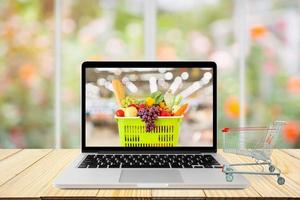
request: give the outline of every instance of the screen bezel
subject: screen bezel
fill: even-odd
[[[87,61],[82,63],[81,72],[81,151],[84,153],[90,152],[95,153],[95,152],[102,153],[130,153],[128,154],[137,153],[141,154],[152,153],[164,154],[169,153],[195,153],[210,152],[215,153],[217,150],[217,98],[216,90],[217,84],[217,66],[215,62],[209,61]],[[93,146],[93,147],[86,146],[86,139],[85,135],[86,125],[86,119],[85,109],[86,105],[85,98],[86,68],[101,68],[99,67],[112,68],[157,68],[161,67],[170,68],[178,68],[182,67],[187,68],[212,68],[213,74],[212,80],[213,92],[213,146],[198,147],[192,146],[194,147],[114,147],[102,146],[97,147]]]

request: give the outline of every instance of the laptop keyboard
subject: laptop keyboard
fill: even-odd
[[[99,154],[95,155],[87,155],[78,168],[221,168],[222,166],[215,160],[213,156],[209,155],[203,155],[199,154],[195,155],[193,154],[170,154],[166,155],[166,154],[161,155],[157,154],[153,155],[141,154]]]

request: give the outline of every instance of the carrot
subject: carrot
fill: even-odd
[[[122,105],[121,100],[125,98],[125,92],[124,87],[120,81],[116,79],[114,80],[112,80],[112,85],[113,89],[116,99],[117,103],[119,106],[120,108]]]
[[[188,107],[188,103],[186,103],[182,105],[174,114],[174,116],[180,116],[184,114]]]

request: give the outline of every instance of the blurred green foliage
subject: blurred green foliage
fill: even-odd
[[[52,147],[54,135],[53,107],[54,31],[54,0],[13,0],[0,3],[0,70],[0,122],[0,147],[28,147],[33,148]],[[80,65],[85,60],[132,60],[144,58],[143,29],[143,1],[137,1],[134,5],[131,1],[65,0],[62,3],[62,53],[62,117],[63,147],[78,147],[80,135]],[[239,75],[238,64],[235,57],[236,39],[233,33],[233,23],[234,1],[221,0],[213,3],[199,1],[186,9],[172,10],[172,5],[167,9],[160,5],[158,0],[157,23],[157,58],[161,60],[216,60],[218,65],[218,134],[221,128],[227,126],[238,126],[238,117],[231,112],[239,103],[231,100],[239,96]],[[272,22],[261,20],[268,30],[268,35],[260,40],[249,39],[249,50],[247,60],[246,92],[247,96],[247,124],[252,125],[265,125],[277,119],[290,121],[297,125],[291,127],[284,134],[279,143],[283,147],[299,147],[300,94],[292,88],[297,88],[297,78],[294,82],[293,77],[299,78],[299,74],[291,74],[287,72],[285,64],[280,59],[280,48],[286,44],[278,35],[282,34],[283,29],[276,28],[276,21],[284,21],[283,15],[278,17]],[[300,6],[290,1],[274,1],[271,8],[270,13],[278,11],[284,13]],[[269,46],[265,44],[272,44],[273,55],[269,56]],[[223,61],[228,60],[226,67]],[[221,136],[217,139],[221,143]]]

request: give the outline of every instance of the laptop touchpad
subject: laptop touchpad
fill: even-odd
[[[166,170],[154,169],[156,170],[148,169],[133,169],[135,170],[129,169],[123,169],[121,173],[119,182],[124,183],[182,183],[183,181],[180,172],[177,170]]]

